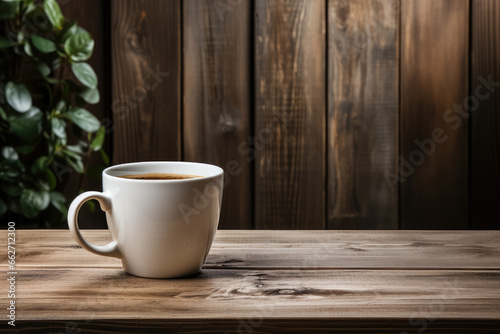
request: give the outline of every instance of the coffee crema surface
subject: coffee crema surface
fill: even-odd
[[[203,176],[195,175],[182,174],[168,173],[144,173],[142,174],[136,174],[120,175],[119,177],[128,179],[147,180],[177,180],[197,178],[201,177]]]

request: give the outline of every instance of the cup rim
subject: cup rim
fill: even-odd
[[[120,182],[147,183],[167,183],[169,184],[174,183],[195,182],[199,181],[218,177],[224,174],[224,171],[221,167],[211,164],[197,162],[177,161],[142,161],[140,162],[136,162],[119,164],[108,167],[102,171],[102,175],[103,179],[106,177],[110,177],[111,179],[120,180]],[[153,179],[155,180],[121,178],[121,177],[109,174],[108,172],[116,168],[123,167],[135,166],[145,164],[183,164],[204,166],[208,166],[217,170],[218,170],[216,174],[212,175],[186,179],[177,179],[161,180]]]

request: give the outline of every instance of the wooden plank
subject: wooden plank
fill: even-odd
[[[468,25],[469,19],[468,0],[453,0],[427,1],[410,0],[401,2],[401,73],[400,150],[401,227],[407,229],[459,229],[468,227],[468,121],[455,111],[455,106],[460,106],[467,94],[468,68]]]
[[[323,229],[325,225],[325,55],[325,4],[321,1],[309,0],[284,2],[280,0],[257,0],[255,4],[255,92],[256,98],[255,113],[255,140],[254,144],[256,155],[255,180],[255,227],[261,229]]]
[[[328,0],[328,182],[328,218],[327,227],[333,229],[395,229],[399,228],[398,213],[398,185],[387,185],[385,174],[397,175],[398,73],[398,46],[397,31],[398,11],[397,0],[358,0],[354,1]]]
[[[45,333],[49,334],[64,332],[71,330],[87,333],[128,333],[132,330],[141,333],[234,333],[266,333],[281,332],[301,334],[306,333],[364,333],[409,333],[421,331],[428,333],[450,334],[477,333],[495,333],[499,326],[499,321],[475,320],[469,320],[421,318],[412,320],[406,319],[397,319],[369,320],[356,318],[347,320],[343,319],[267,319],[263,320],[258,316],[253,318],[235,319],[168,319],[156,320],[152,319],[116,320],[76,320],[68,321],[43,319],[28,321],[24,320],[16,325],[16,333]],[[0,333],[10,333],[11,329],[4,322],[0,327]]]
[[[217,232],[214,243],[203,269],[229,268],[234,269],[285,269],[289,270],[320,269],[375,269],[379,270],[392,269],[418,270],[435,269],[471,270],[483,270],[500,269],[500,232],[478,231],[458,231],[437,233],[430,231],[411,232],[407,231],[380,231],[374,232],[342,231],[238,231],[223,230]],[[68,230],[34,231],[23,231],[17,231],[18,255],[17,265],[21,270],[39,268],[63,269],[72,268],[122,268],[121,260],[113,258],[96,256],[80,248],[72,238]],[[86,230],[82,233],[89,241],[102,245],[111,240],[108,231]],[[0,268],[7,268],[7,253],[0,254]],[[6,231],[1,231],[0,240],[7,240]]]
[[[183,112],[184,160],[212,163],[220,166],[226,171],[226,184],[219,228],[252,228],[252,218],[251,157],[242,151],[249,146],[250,126],[250,73],[251,5],[250,1],[241,1],[230,4],[200,0],[187,0],[183,4],[184,76],[184,99]]]
[[[97,0],[88,0],[83,2],[72,0],[60,1],[60,7],[64,16],[70,20],[77,21],[78,25],[87,30],[92,36],[95,42],[94,51],[92,56],[88,61],[97,74],[98,80],[98,86],[100,97],[100,103],[93,105],[87,104],[85,108],[92,112],[107,128],[107,132],[103,148],[108,155],[111,151],[111,130],[112,126],[111,119],[111,111],[109,110],[110,100],[110,86],[109,55],[108,28],[106,23],[109,18],[109,14],[108,5],[104,2]],[[64,181],[64,192],[69,202],[78,195],[80,190],[102,190],[102,177],[85,175],[73,172],[70,174],[65,174],[61,175]],[[83,206],[81,211],[79,221],[80,228],[106,228],[105,216],[99,208],[92,213],[87,206]],[[90,158],[85,164],[87,170],[101,166],[105,166],[99,153],[93,153]]]
[[[498,220],[498,204],[500,200],[500,118],[498,112],[500,108],[500,88],[498,88],[500,79],[500,68],[498,61],[500,54],[500,3],[495,0],[472,0],[471,53],[471,84],[469,94],[476,98],[475,103],[479,102],[477,108],[471,115],[471,159],[471,192],[470,196],[471,204],[471,227],[475,229],[499,229]],[[489,82],[491,78],[495,85],[486,87],[485,82]]]
[[[294,254],[295,264],[302,263],[312,254],[299,252],[307,248],[322,249],[325,244],[335,247],[332,253],[321,252],[321,257],[329,257],[343,246],[361,248],[351,253],[362,254],[378,246],[395,249],[388,257],[395,259],[407,249],[416,254],[421,249],[420,257],[432,263],[436,256],[428,247],[441,247],[441,251],[456,255],[465,265],[460,271],[437,267],[430,270],[386,269],[367,268],[355,270],[353,266],[335,269],[310,270],[304,265],[299,270],[245,269],[238,267],[203,269],[200,275],[167,281],[138,278],[124,273],[117,259],[99,257],[77,248],[66,230],[17,230],[16,235],[16,261],[18,265],[16,279],[16,332],[50,333],[62,327],[87,331],[128,332],[165,332],[166,327],[175,331],[212,333],[227,331],[267,332],[271,331],[360,333],[377,332],[423,331],[433,333],[495,332],[500,324],[500,277],[498,244],[499,232],[483,231],[369,231],[219,231],[213,246],[237,256],[262,249],[271,254],[282,249]],[[91,240],[103,245],[109,235],[107,231],[88,230],[83,233]],[[496,269],[490,269],[481,259],[495,253]],[[458,250],[478,246],[475,256],[459,255]],[[75,253],[82,252],[95,261],[93,266],[88,266]],[[472,263],[472,257],[483,266],[480,270],[463,269]],[[71,265],[55,267],[54,256]],[[0,332],[10,332],[11,328],[4,323],[0,327]],[[0,231],[0,238],[6,241],[7,231]],[[0,303],[7,305],[7,295],[0,297]],[[375,256],[365,262],[368,266],[377,260]],[[0,258],[1,265],[5,270],[6,258]],[[116,261],[112,266],[105,265],[108,260]],[[57,253],[63,248],[67,253]]]
[[[118,269],[87,269],[19,270],[17,277],[16,303],[19,307],[16,312],[17,321],[45,319],[83,320],[126,319],[245,319],[257,316],[264,322],[268,319],[301,319],[306,322],[308,318],[321,319],[384,319],[388,318],[407,319],[423,312],[434,319],[476,319],[500,321],[500,271],[464,271],[440,270],[409,272],[405,270],[387,270],[383,271],[363,270],[308,270],[298,271],[276,270],[251,271],[215,269],[202,271],[199,275],[185,279],[163,280],[145,279],[129,275]],[[8,303],[6,294],[0,297],[0,301],[4,306]]]
[[[180,28],[181,17],[179,0],[150,0],[146,1],[114,0],[111,5],[112,33],[112,88],[113,100],[112,105],[114,126],[113,149],[113,163],[152,160],[179,160],[181,156],[180,101],[180,69],[181,65]]]

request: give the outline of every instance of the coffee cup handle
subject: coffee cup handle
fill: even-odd
[[[115,240],[103,246],[99,246],[89,243],[82,235],[78,226],[78,214],[80,209],[85,202],[89,200],[94,199],[98,201],[102,210],[107,212],[111,210],[111,198],[105,193],[93,191],[85,192],[76,197],[71,204],[68,211],[68,223],[70,231],[75,239],[81,247],[89,251],[98,255],[120,258],[122,257]]]

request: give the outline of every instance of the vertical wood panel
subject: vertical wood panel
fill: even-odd
[[[113,0],[112,5],[112,86],[113,100],[111,106],[113,111],[114,129],[113,163],[150,160],[177,160],[181,158],[180,121],[180,67],[181,63],[180,52],[180,23],[181,17],[179,0]]]
[[[102,123],[106,125],[110,124],[111,113],[109,108],[110,100],[109,88],[110,82],[109,59],[108,30],[106,26],[106,21],[109,20],[109,11],[106,3],[98,0],[88,0],[84,1],[70,0],[59,1],[61,9],[65,17],[73,21],[77,21],[78,25],[87,30],[92,36],[95,42],[94,51],[92,56],[88,61],[95,71],[98,77],[98,87],[101,99],[99,103],[94,105],[87,104],[85,108],[92,112]],[[75,172],[61,176],[69,178],[65,184],[64,192],[70,202],[77,195],[80,190],[98,190],[102,189],[102,178],[94,175],[90,176],[88,173],[84,175]],[[81,211],[80,218],[80,227],[85,228],[103,228],[106,226],[105,217],[101,210],[89,211],[87,206],[84,206]],[[88,170],[103,165],[101,158],[99,153],[94,153],[85,165]],[[111,149],[111,135],[109,132],[105,138],[104,151],[109,154]],[[77,188],[81,185],[81,189]]]
[[[408,0],[402,1],[401,62],[401,151],[400,174],[402,178],[401,189],[401,210],[402,228],[417,229],[453,229],[468,228],[468,129],[467,120],[454,111],[454,105],[462,104],[467,94],[468,42],[468,0]],[[423,144],[416,144],[416,140],[425,143],[426,149]]]
[[[288,1],[274,0],[257,0],[255,18],[255,92],[256,96],[255,135],[256,164],[255,171],[255,224],[257,228],[278,229],[321,229],[325,227],[325,38],[325,5],[323,1],[309,0]]]
[[[219,228],[252,228],[251,156],[244,154],[244,149],[249,146],[248,139],[250,132],[250,85],[251,1],[234,2],[195,0],[187,0],[183,2],[184,74],[183,122],[184,132],[184,160],[213,163],[222,167],[226,173],[226,186]]]
[[[397,174],[398,52],[397,16],[398,12],[397,0],[358,0],[354,1],[328,0],[328,7],[328,196],[328,228],[345,229],[398,229],[398,186],[386,184],[385,173]]]
[[[479,102],[478,108],[471,114],[471,227],[477,229],[500,229],[498,207],[500,201],[500,89],[499,85],[500,79],[500,2],[496,0],[472,0],[471,59],[471,78],[470,95],[476,97]],[[489,83],[490,79],[495,82],[492,86],[485,85],[485,81]]]

